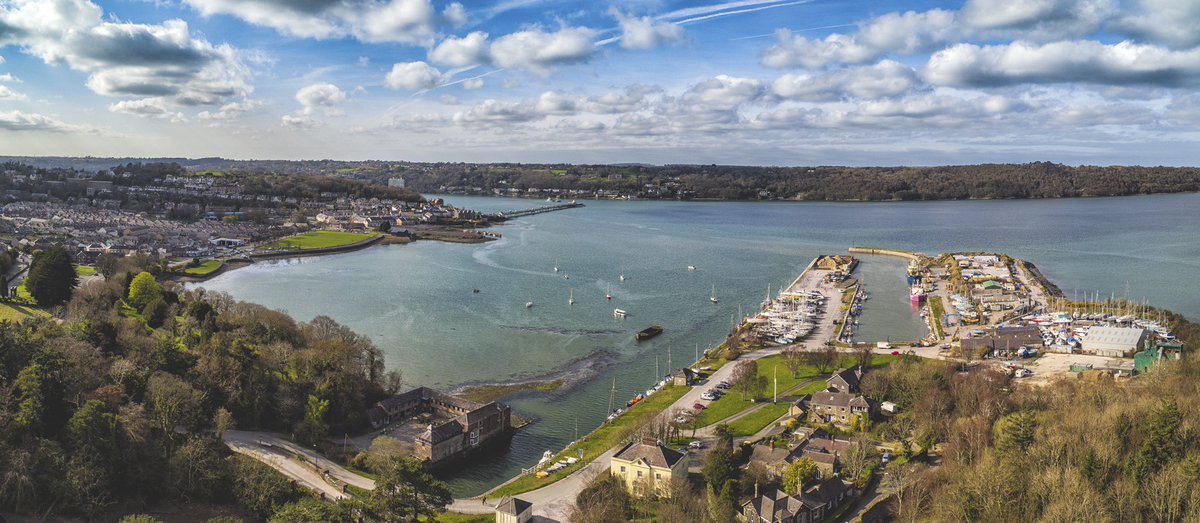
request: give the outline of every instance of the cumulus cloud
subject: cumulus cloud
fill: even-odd
[[[909,54],[928,51],[956,37],[958,29],[954,12],[938,9],[925,12],[890,13],[875,18],[860,26],[855,34],[834,33],[823,39],[811,39],[783,30],[776,32],[776,43],[762,53],[760,59],[763,65],[774,68],[786,68],[803,67],[811,69],[823,68],[831,64],[862,64],[875,61],[890,53]]]
[[[462,38],[448,37],[427,53],[430,62],[453,67],[463,67],[486,63],[488,59],[488,33],[475,31]]]
[[[482,88],[484,85],[484,80],[481,78],[471,78],[463,81],[461,85],[462,85],[463,89],[470,90],[474,90]]]
[[[465,12],[460,4],[451,4],[439,15],[430,0],[183,0],[205,16],[224,14],[235,16],[251,24],[271,28],[288,35],[305,38],[327,39],[349,37],[370,43],[383,43],[428,44],[436,33],[437,25],[445,23],[457,25],[465,20]]]
[[[395,64],[386,77],[385,84],[388,88],[399,90],[417,90],[433,88],[441,84],[445,79],[444,75],[435,68],[422,61]]]
[[[169,20],[157,25],[108,22],[102,21],[102,10],[89,0],[53,0],[42,2],[23,0],[0,9],[0,25],[10,27],[10,31],[0,32],[0,45],[19,44],[24,51],[50,64],[64,63],[72,69],[88,73],[87,87],[100,95],[123,97],[161,97],[177,105],[212,105],[224,103],[230,98],[247,96],[253,89],[248,83],[249,72],[234,49],[227,45],[215,45],[202,38],[193,37],[186,22],[179,20]]]
[[[170,109],[167,102],[163,98],[157,97],[151,97],[142,99],[130,100],[126,100],[114,103],[108,106],[109,111],[144,117],[170,119],[173,121],[184,121],[185,119],[182,113],[177,112]]]
[[[662,92],[662,89],[656,86],[632,85],[619,92],[610,92],[589,97],[584,105],[587,111],[599,114],[612,114],[625,113],[640,110],[646,107],[651,96]]]
[[[653,50],[665,43],[674,43],[683,40],[683,28],[673,23],[659,21],[648,16],[640,17],[628,16],[614,9],[609,12],[617,18],[621,33],[619,42],[622,48],[632,50]]]
[[[283,126],[297,129],[308,129],[316,126],[318,122],[306,115],[300,114],[298,115],[284,115],[281,119],[281,123]]]
[[[7,112],[0,111],[0,130],[13,131],[36,131],[62,133],[87,131],[83,127],[64,123],[58,120],[43,115],[18,111],[14,110]]]
[[[197,117],[203,120],[223,121],[236,119],[245,113],[255,110],[263,105],[261,101],[253,100],[243,100],[223,105],[215,111],[203,111],[197,114]]]
[[[580,98],[565,95],[553,92],[545,92],[539,96],[534,106],[537,111],[543,114],[554,115],[573,114],[578,110],[581,103]]]
[[[464,124],[476,123],[483,124],[496,124],[529,122],[544,118],[544,114],[537,111],[532,104],[520,102],[503,102],[493,99],[487,99],[465,111],[458,111],[453,114],[452,119],[455,123]]]
[[[0,85],[0,100],[25,100],[27,97],[24,95],[11,89],[4,85]],[[3,76],[5,75],[0,75],[0,81],[3,81]]]
[[[764,93],[763,83],[759,80],[755,79],[735,77],[727,75],[720,75],[694,85],[682,95],[682,100],[687,103],[714,109],[731,109],[760,98]]]
[[[1118,10],[1114,0],[968,0],[960,13],[961,23],[976,29],[999,36],[1017,37],[1022,39],[1042,41],[1084,36],[1094,32]]]
[[[938,52],[931,56],[923,72],[925,79],[937,85],[978,87],[989,87],[1029,83],[1082,83],[1114,85],[1150,85],[1170,87],[1193,85],[1200,79],[1200,49],[1177,51],[1151,45],[1126,42],[1110,45],[1092,41],[1068,41],[1039,45],[1021,42],[1000,45],[980,46],[972,44],[959,44]]]
[[[1118,17],[1109,24],[1109,29],[1129,35],[1139,39],[1164,44],[1180,49],[1200,45],[1200,3],[1193,0],[1134,0],[1130,11]]]
[[[303,114],[310,114],[317,108],[323,107],[328,108],[332,107],[346,100],[346,94],[335,85],[328,83],[319,83],[303,87],[297,91],[295,98],[302,106],[302,110]]]
[[[775,80],[771,88],[772,93],[782,98],[802,101],[819,102],[837,101],[852,98],[871,99],[901,95],[916,89],[921,83],[912,68],[890,60],[885,60],[875,65],[854,67],[818,74],[787,74]]]
[[[462,3],[454,2],[445,7],[442,12],[442,18],[446,23],[455,27],[459,27],[465,24],[467,20],[467,13]]]
[[[592,57],[598,51],[594,41],[597,32],[585,27],[565,27],[551,33],[538,28],[514,32],[498,39],[490,46],[490,53],[494,64],[501,67],[522,69],[545,76],[557,66],[583,62]]]

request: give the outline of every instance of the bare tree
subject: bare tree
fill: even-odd
[[[903,464],[889,469],[886,474],[885,486],[893,491],[896,502],[892,505],[892,514],[898,522],[916,522],[921,515],[929,498],[930,492],[929,484],[924,480],[923,475],[925,467],[915,462],[910,461]]]
[[[803,346],[791,345],[781,351],[781,357],[786,368],[792,373],[793,377],[798,377],[799,373],[805,366],[809,358],[809,354]]]
[[[872,347],[868,344],[862,345],[856,347],[854,354],[855,363],[862,368],[865,369],[870,365],[873,355]]]
[[[863,436],[856,436],[851,443],[839,457],[841,464],[841,468],[844,473],[843,476],[856,483],[861,485],[862,475],[869,465],[875,453],[873,444]]]
[[[748,360],[737,363],[732,376],[732,387],[739,392],[744,401],[749,394],[753,399],[761,392],[765,385],[766,379],[758,375],[758,368],[757,361],[753,360]]]
[[[821,374],[825,374],[831,371],[837,364],[839,358],[836,346],[828,345],[813,352],[811,358],[813,364]]]

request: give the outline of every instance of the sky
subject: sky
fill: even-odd
[[[0,155],[43,155],[424,161],[794,165],[917,165],[1043,161],[1095,165],[1198,165],[1200,152],[1200,0],[981,0],[947,1],[811,0],[0,0]]]

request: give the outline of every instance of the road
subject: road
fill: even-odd
[[[273,468],[299,484],[322,495],[327,500],[339,500],[349,496],[324,478],[315,467],[296,459],[288,448],[274,445],[275,437],[267,433],[239,431],[227,431],[222,439],[232,451],[249,456]],[[301,453],[311,458],[313,453]]]

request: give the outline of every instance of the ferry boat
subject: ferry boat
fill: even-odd
[[[910,298],[912,302],[917,303],[925,299],[926,295],[924,289],[921,285],[912,285],[910,292]]]
[[[627,312],[625,310],[617,308],[619,309],[613,309],[613,315],[618,318],[623,319],[627,316]]]
[[[640,331],[635,334],[635,341],[643,341],[655,337],[663,332],[663,327],[660,325],[653,325]]]

